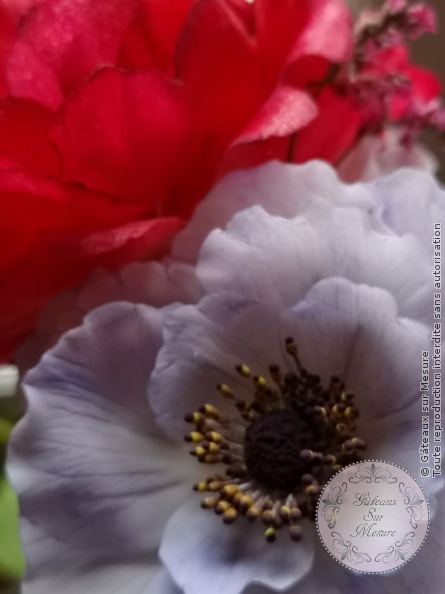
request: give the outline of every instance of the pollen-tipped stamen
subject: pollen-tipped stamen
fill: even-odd
[[[331,376],[328,387],[323,387],[320,377],[307,371],[300,362],[296,342],[289,337],[285,342],[285,350],[295,362],[296,372],[283,373],[276,363],[269,365],[271,384],[265,376],[252,374],[250,367],[243,363],[236,366],[236,371],[242,379],[247,380],[245,392],[251,394],[250,398],[241,397],[226,383],[218,384],[217,390],[221,397],[231,402],[237,415],[232,416],[210,403],[202,405],[198,411],[186,415],[185,420],[195,427],[184,438],[195,446],[191,452],[200,462],[210,464],[222,463],[226,465],[225,476],[215,475],[194,485],[194,491],[214,493],[202,501],[202,508],[214,510],[226,524],[232,523],[241,515],[252,521],[261,520],[266,526],[264,537],[269,542],[275,542],[278,530],[288,525],[290,538],[296,542],[302,538],[301,518],[314,518],[317,500],[325,482],[345,465],[360,460],[360,453],[367,445],[355,434],[358,412],[352,392],[346,391],[344,382],[336,375]]]

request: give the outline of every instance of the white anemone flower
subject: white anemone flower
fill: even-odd
[[[316,161],[302,166],[274,164],[229,175],[208,197],[177,241],[166,268],[157,306],[124,302],[107,304],[88,314],[80,327],[68,332],[24,379],[28,410],[12,436],[7,471],[20,500],[22,541],[28,562],[23,594],[240,594],[259,594],[283,590],[292,594],[389,594],[395,592],[437,594],[444,580],[445,491],[442,477],[421,480],[433,513],[430,533],[415,559],[396,573],[385,576],[355,575],[331,559],[318,541],[312,517],[319,489],[336,468],[363,457],[392,461],[418,477],[421,420],[419,387],[422,351],[429,349],[433,316],[432,243],[434,224],[445,224],[445,194],[427,173],[405,169],[369,184],[343,185],[329,166]]]

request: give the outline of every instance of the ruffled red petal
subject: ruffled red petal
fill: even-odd
[[[356,139],[362,123],[361,112],[350,99],[334,92],[331,88],[327,87],[323,90],[318,99],[319,116],[306,127],[297,133],[294,152],[291,161],[298,163],[302,163],[312,159],[321,159],[334,163],[350,148]]]
[[[56,176],[60,168],[60,161],[59,156],[50,140],[49,131],[52,124],[52,113],[40,105],[32,101],[10,98],[0,100],[0,157],[9,160],[12,165],[23,167],[33,173],[45,176]]]
[[[244,19],[234,5],[224,0],[198,0],[192,9],[179,41],[176,59],[178,76],[184,83],[195,105],[197,130],[208,130],[209,136],[218,137],[222,143],[228,143],[245,126],[260,104],[262,97],[265,74],[257,55],[255,43],[246,27]]]
[[[293,144],[292,137],[272,137],[260,142],[232,145],[225,153],[220,165],[218,172],[218,177],[220,178],[227,173],[233,170],[255,167],[271,160],[286,161],[290,160]]]
[[[351,53],[352,33],[349,13],[343,0],[168,0],[14,0],[21,10],[35,2],[17,30],[19,10],[2,25],[0,8],[0,34],[6,32],[0,44],[0,71],[4,65],[6,77],[0,84],[16,98],[0,105],[0,167],[9,167],[7,176],[0,171],[0,190],[4,198],[0,210],[6,248],[0,255],[2,333],[8,350],[33,324],[39,309],[49,296],[80,281],[95,266],[117,267],[126,262],[159,255],[182,222],[224,171],[245,165],[256,165],[274,157],[282,160],[324,157],[333,160],[353,141],[357,123],[351,106],[339,96],[329,97],[327,89],[317,100],[322,115],[314,119],[317,107],[311,97],[315,84],[325,77],[331,64],[345,61]],[[17,166],[27,169],[27,175],[16,170]],[[345,117],[351,117],[350,125],[344,126]]]
[[[304,31],[293,46],[288,60],[292,62],[305,56],[320,56],[333,63],[341,63],[351,58],[353,49],[353,30],[351,13],[346,3],[342,0],[310,0],[309,19]]]
[[[99,266],[116,268],[130,261],[159,257],[168,249],[171,238],[183,223],[177,218],[144,219],[143,209],[139,206],[122,203],[112,203],[108,197],[88,192],[80,187],[42,180],[16,171],[0,172],[0,190],[2,197],[0,204],[0,231],[2,238],[2,249],[0,253],[0,273],[2,288],[0,295],[0,331],[2,335],[0,356],[5,360],[24,335],[34,324],[39,310],[50,296],[80,282],[90,271]]]
[[[14,96],[33,99],[52,109],[56,109],[61,103],[65,95],[81,83],[97,69],[105,65],[115,64],[119,54],[122,40],[133,18],[138,5],[138,0],[45,0],[29,13],[20,26],[16,40],[11,50],[7,68],[7,80],[10,91]]]
[[[0,344],[0,362],[9,360],[15,348],[26,335],[35,325],[40,310],[51,295],[76,285],[94,269],[100,267],[115,269],[133,261],[156,258],[167,251],[172,238],[182,225],[182,221],[173,218],[144,221],[89,234],[81,234],[70,236],[65,233],[50,237],[41,238],[30,246],[25,255],[2,282],[0,330],[2,337]]]
[[[305,91],[284,85],[280,85],[275,90],[259,111],[254,118],[235,140],[234,144],[246,143],[250,142],[263,140],[275,136],[286,136],[305,126],[313,119],[317,116],[318,110],[316,104]]]
[[[134,18],[123,40],[117,65],[129,69],[154,69],[166,75],[172,75],[174,70],[174,56],[176,42],[194,0],[141,0]]]
[[[15,0],[12,2],[4,2],[0,3],[0,96],[7,96],[9,92],[6,79],[6,66],[11,49],[15,41],[17,31],[21,17],[25,14],[32,4],[34,0]]]
[[[175,166],[182,152],[187,150],[185,139],[190,125],[188,104],[181,85],[167,81],[164,77],[154,72],[126,73],[109,68],[100,71],[64,104],[59,123],[53,130],[53,136],[63,158],[63,179],[70,181],[82,182],[91,190],[102,191],[125,200],[144,203],[148,211],[158,216],[162,214],[171,181],[175,174]]]

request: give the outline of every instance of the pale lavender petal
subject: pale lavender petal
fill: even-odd
[[[439,185],[435,178],[421,171],[403,169],[389,177],[378,181],[370,188],[379,207],[379,215],[384,223],[399,235],[410,234],[417,238],[431,255],[433,250],[432,245],[432,240],[434,233],[434,225],[438,223],[442,225],[442,233],[445,226],[445,191]],[[432,264],[429,265],[430,273],[432,270]],[[429,288],[432,293],[431,284]]]
[[[445,530],[445,489],[437,495],[437,514],[431,521],[429,531],[423,545],[414,558],[394,573],[382,575],[373,575],[355,574],[342,566],[328,555],[322,547],[321,543],[317,543],[315,562],[312,570],[305,580],[289,590],[286,594],[393,594],[397,593],[410,594],[438,594],[442,591],[445,578],[445,566],[443,562],[445,555],[445,542],[443,537]],[[266,591],[251,589],[246,590],[245,594],[266,594]]]
[[[292,165],[275,162],[271,162],[257,168],[230,173],[212,190],[203,202],[198,205],[188,225],[180,232],[175,240],[172,253],[175,258],[190,262],[195,262],[202,244],[209,232],[216,228],[225,228],[230,219],[238,212],[255,205],[261,205],[268,213],[285,218],[293,218],[315,199],[328,201],[332,205],[343,207],[352,206],[368,211],[373,209],[374,202],[366,186],[358,186],[351,188],[341,183],[335,170],[325,162],[313,161],[302,165]]]
[[[285,592],[288,594],[393,594],[401,592],[405,594],[440,594],[445,577],[445,568],[443,561],[445,554],[445,543],[443,537],[445,530],[445,491],[442,487],[430,501],[430,506],[436,510],[430,524],[429,531],[423,545],[414,558],[396,572],[383,575],[373,575],[354,574],[332,558],[326,551],[317,536],[314,544],[315,548],[314,563],[311,570],[303,580]],[[271,589],[256,585],[250,585],[243,594],[269,594]]]
[[[199,278],[207,293],[228,293],[250,299],[289,306],[296,304],[318,280],[336,276],[388,290],[396,299],[401,314],[418,319],[430,319],[432,315],[431,260],[427,250],[412,236],[399,237],[380,233],[373,229],[366,214],[358,209],[334,209],[321,202],[313,202],[300,217],[290,220],[270,216],[260,207],[254,207],[235,216],[224,232],[216,230],[210,234],[203,246],[197,268]]]
[[[263,535],[264,530],[259,524],[251,524],[241,521],[229,526],[224,526],[216,515],[200,508],[198,498],[195,497],[177,511],[167,525],[160,549],[160,555],[178,585],[188,594],[236,594],[242,592],[247,584],[254,582],[267,584],[275,591],[282,591],[303,577],[311,568],[313,557],[313,536],[311,529],[305,539],[298,543],[289,542],[288,538],[277,539],[273,546],[266,542]],[[309,522],[303,522],[304,529],[309,527]],[[182,539],[186,539],[186,547]]]
[[[117,559],[98,552],[93,557],[81,549],[76,550],[50,535],[41,528],[22,518],[20,527],[22,540],[26,543],[27,570],[21,586],[22,594],[76,594],[84,593],[93,594],[150,594],[154,591],[149,589],[161,572],[159,561],[154,553],[138,557]],[[157,590],[158,594],[164,594],[161,590]]]
[[[147,307],[120,303],[106,306],[89,315],[82,327],[67,334],[52,351],[46,354],[37,368],[28,373],[24,384],[29,408],[12,436],[8,465],[9,476],[19,496],[22,514],[27,522],[68,548],[73,560],[64,562],[65,570],[74,570],[77,557],[92,563],[105,561],[116,566],[146,560],[158,545],[168,516],[190,495],[189,455],[175,443],[169,442],[157,426],[147,401],[147,384],[161,341],[161,329],[164,312]],[[47,562],[56,580],[59,568],[56,556]],[[28,546],[25,532],[24,549],[26,555]]]
[[[298,306],[288,311],[265,304],[242,302],[223,296],[207,298],[197,307],[186,306],[177,308],[166,322],[165,343],[160,352],[150,384],[150,399],[159,421],[172,436],[180,434],[184,415],[206,402],[213,403],[229,414],[234,414],[234,408],[217,394],[216,384],[228,383],[240,397],[250,398],[252,394],[251,384],[235,372],[235,364],[242,362],[250,366],[254,374],[262,375],[270,381],[268,365],[277,362],[285,370],[290,368],[291,362],[284,349],[284,339],[291,334],[297,341],[301,359],[308,369],[321,375],[325,383],[333,373],[343,375],[349,388],[354,390],[364,423],[359,423],[358,431],[373,449],[392,441],[413,430],[414,424],[420,440],[420,417],[412,405],[418,401],[421,367],[420,354],[429,344],[429,330],[426,325],[399,317],[395,301],[390,294],[380,289],[354,284],[343,279],[330,279],[318,283]],[[377,445],[375,432],[369,430],[373,421],[380,423],[387,417],[387,429],[382,425]]]

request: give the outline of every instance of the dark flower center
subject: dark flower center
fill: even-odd
[[[333,374],[325,385],[319,376],[308,371],[300,361],[296,344],[291,337],[285,340],[286,353],[294,360],[295,370],[283,374],[278,364],[270,364],[267,376],[253,375],[246,364],[238,364],[235,369],[246,382],[246,390],[238,394],[227,384],[219,384],[216,389],[223,398],[232,402],[234,414],[220,411],[214,404],[204,404],[198,410],[186,415],[185,420],[195,426],[185,439],[195,445],[190,453],[204,464],[225,464],[225,474],[215,474],[193,486],[196,491],[211,493],[200,503],[204,509],[212,509],[221,516],[226,524],[232,523],[242,514],[252,521],[260,519],[266,527],[264,534],[267,541],[274,542],[278,529],[287,525],[292,540],[298,540],[302,537],[301,517],[315,518],[317,500],[326,482],[340,469],[361,459],[360,453],[367,445],[356,435],[358,410],[354,404],[354,396],[339,377]]]
[[[248,472],[260,483],[272,489],[287,490],[292,490],[299,485],[304,474],[310,473],[311,468],[310,463],[301,459],[300,454],[302,450],[311,449],[317,441],[317,434],[314,427],[296,413],[288,410],[275,410],[255,420],[246,430],[244,442],[244,457]]]

